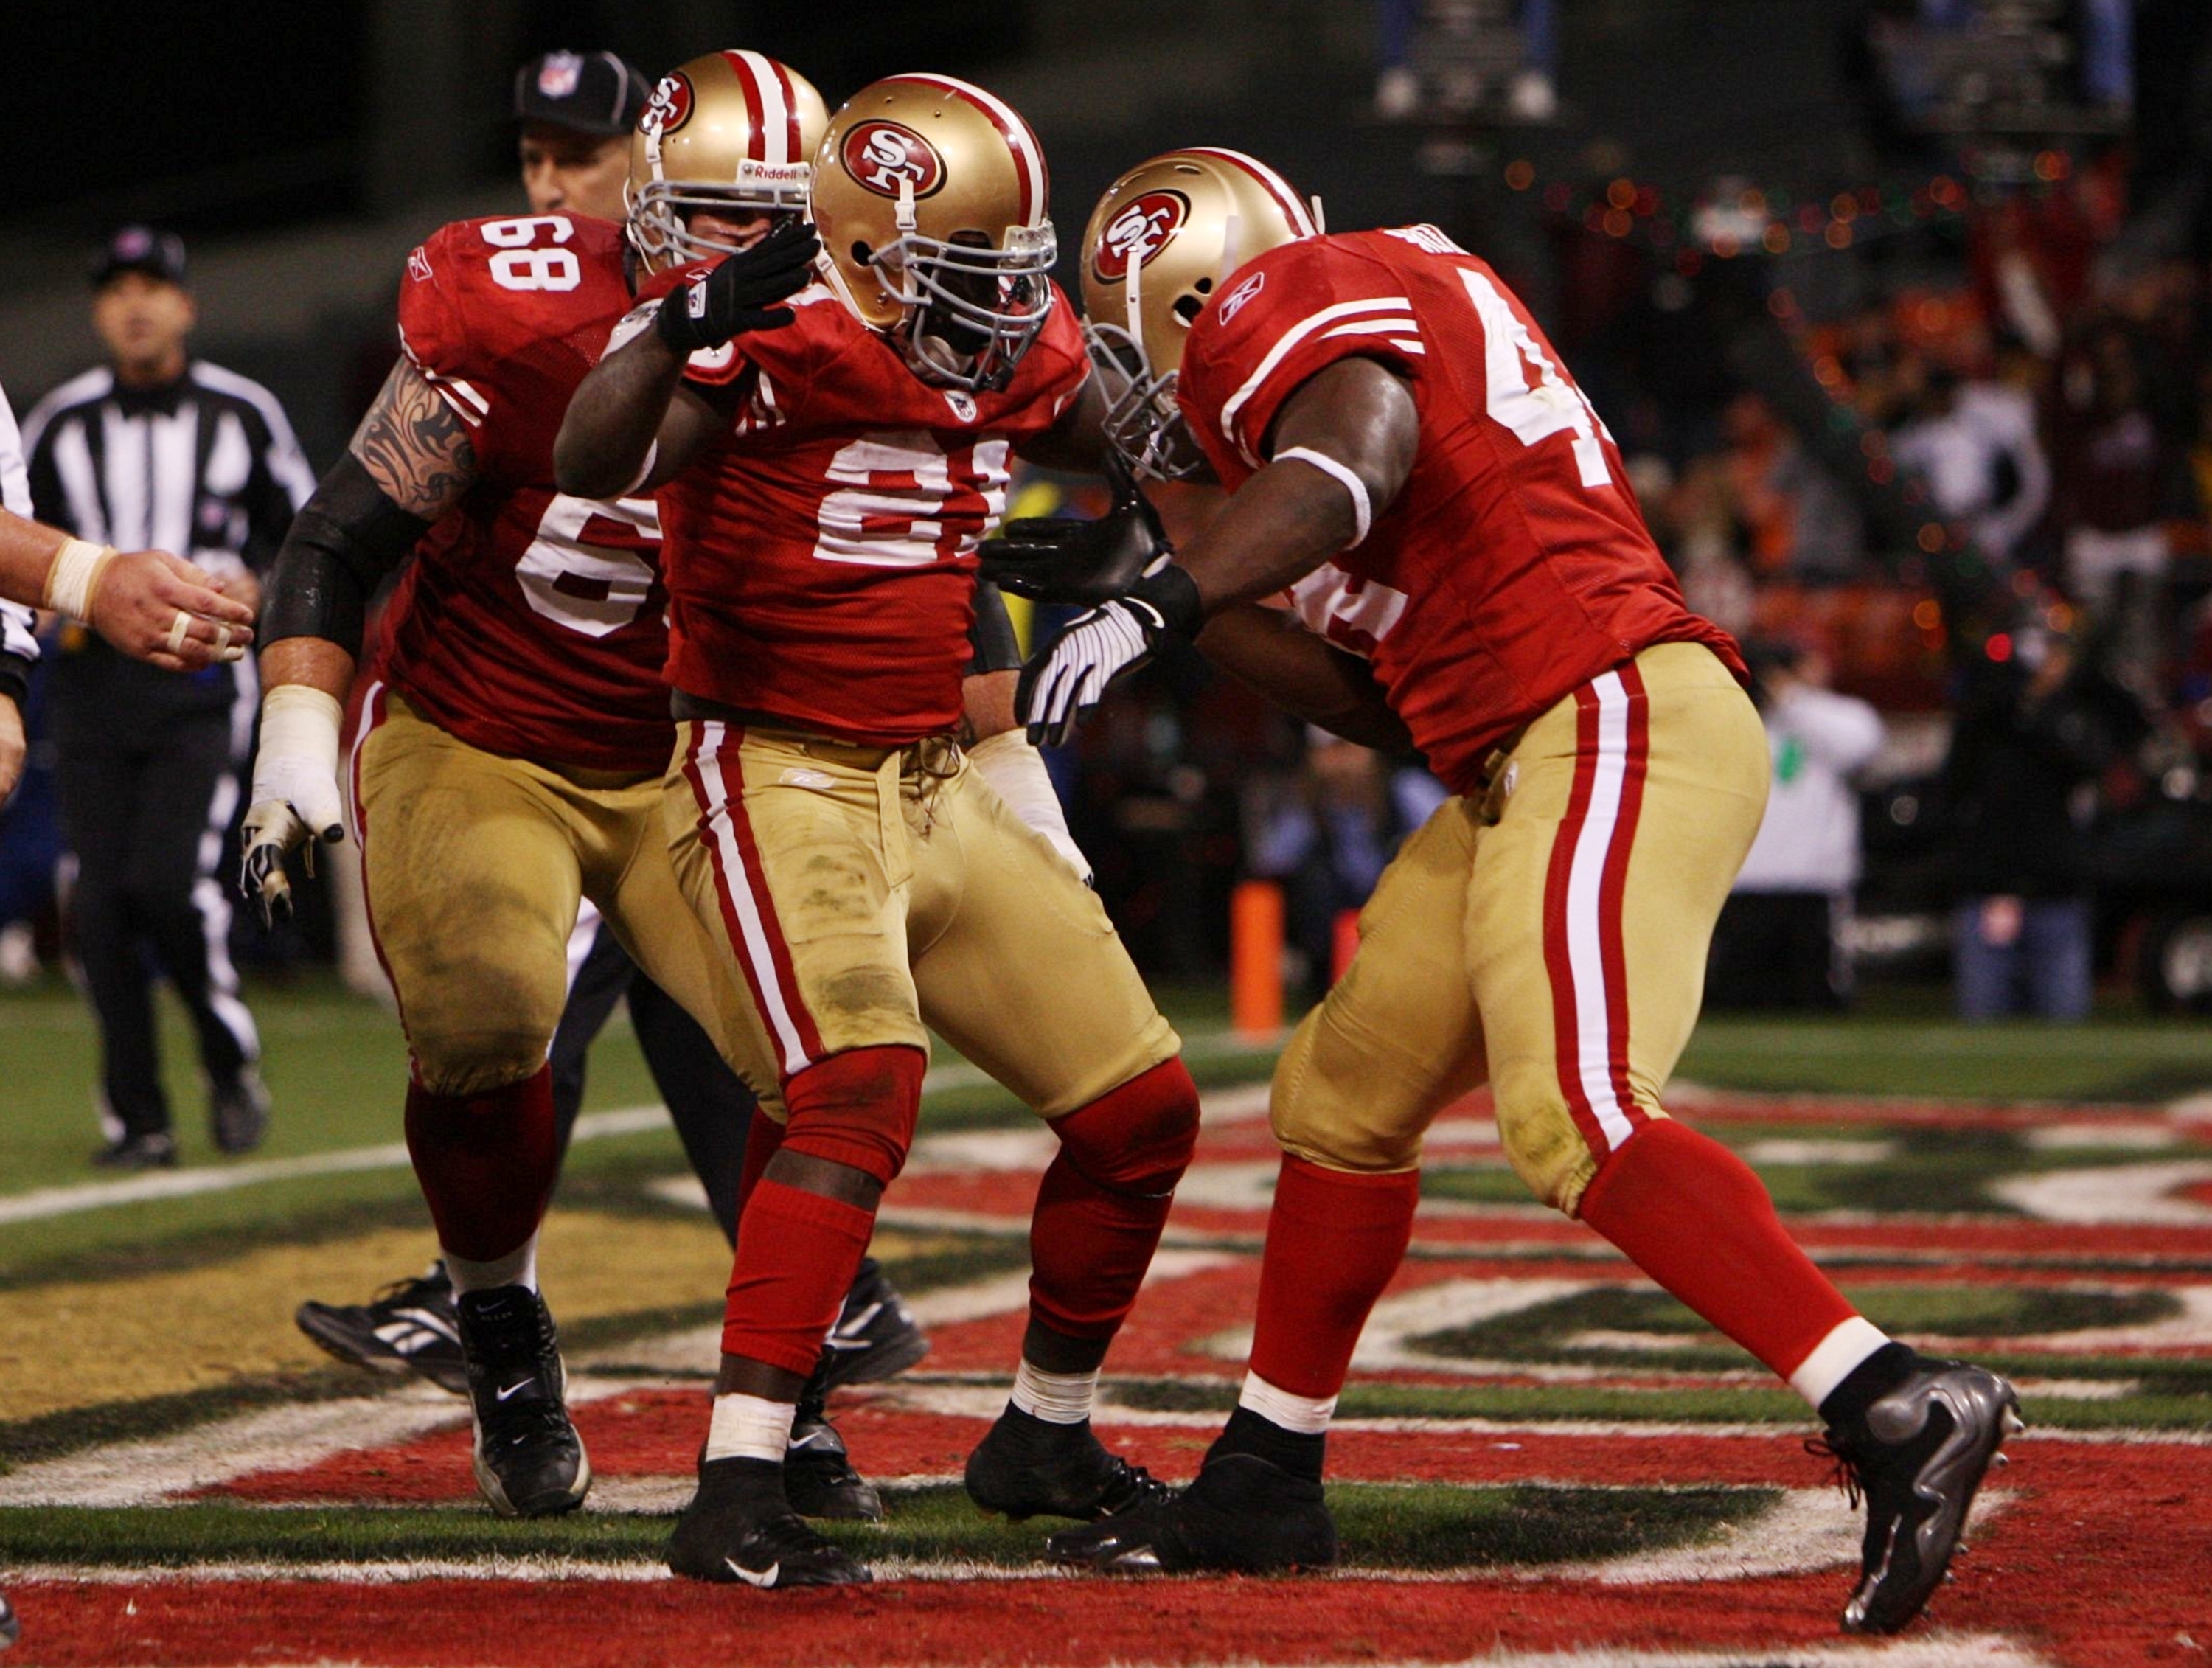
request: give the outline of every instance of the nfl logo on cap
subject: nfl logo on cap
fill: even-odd
[[[574,93],[579,84],[583,62],[580,55],[565,52],[556,52],[547,55],[541,64],[537,79],[538,90],[545,98],[556,100],[565,98]]]

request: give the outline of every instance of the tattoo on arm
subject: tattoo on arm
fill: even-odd
[[[383,494],[401,508],[426,520],[436,520],[466,492],[477,477],[477,462],[466,426],[414,366],[404,359],[396,366],[350,441],[350,448]]]

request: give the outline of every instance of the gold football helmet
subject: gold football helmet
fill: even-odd
[[[964,82],[935,75],[901,75],[878,81],[858,93],[835,114],[816,157],[811,202],[833,288],[863,322],[897,340],[912,369],[927,382],[977,389],[1002,388],[1041,331],[1054,301],[1048,275],[1057,250],[1048,214],[1048,180],[1042,151],[1028,124],[1003,100]]]
[[[1107,189],[1091,216],[1081,247],[1085,334],[1109,405],[1105,429],[1112,444],[1139,473],[1162,478],[1185,478],[1204,468],[1204,458],[1185,430],[1174,398],[1180,362],[1191,326],[1206,303],[1244,262],[1270,248],[1321,232],[1317,199],[1310,210],[1279,173],[1249,155],[1223,149],[1197,148],[1165,153],[1129,170]]]
[[[803,214],[806,207],[813,155],[829,122],[825,102],[810,82],[776,60],[754,52],[725,51],[690,60],[661,79],[632,137],[626,192],[628,237],[647,271],[734,253],[744,244],[693,232],[691,214]]]

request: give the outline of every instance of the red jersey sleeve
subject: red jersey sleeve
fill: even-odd
[[[410,254],[398,301],[401,344],[404,355],[469,429],[480,472],[489,479],[538,484],[576,374],[574,331],[580,290],[601,304],[608,293],[620,295],[618,269],[609,262],[619,247],[620,228],[580,216],[550,215],[455,222],[443,228]]]
[[[803,328],[806,307],[836,303],[829,289],[817,283],[803,290],[788,303],[799,313],[793,324],[743,334],[720,347],[698,350],[687,361],[684,380],[706,387],[725,387],[736,383],[750,371],[771,368],[778,381],[791,390],[803,386],[811,375],[816,333]],[[614,351],[647,327],[676,288],[707,276],[716,263],[708,262],[668,269],[647,278],[639,286],[638,303],[613,332],[606,350]]]
[[[1244,266],[1193,325],[1178,380],[1178,400],[1190,429],[1224,480],[1235,484],[1262,463],[1264,437],[1281,405],[1304,381],[1333,362],[1352,356],[1375,357],[1418,379],[1428,349],[1404,283],[1389,267],[1325,237],[1302,240],[1268,252]]]

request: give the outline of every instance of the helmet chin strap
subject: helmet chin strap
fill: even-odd
[[[910,234],[919,229],[913,183],[910,176],[902,173],[899,179],[899,189],[895,212],[895,227],[902,234]]]

